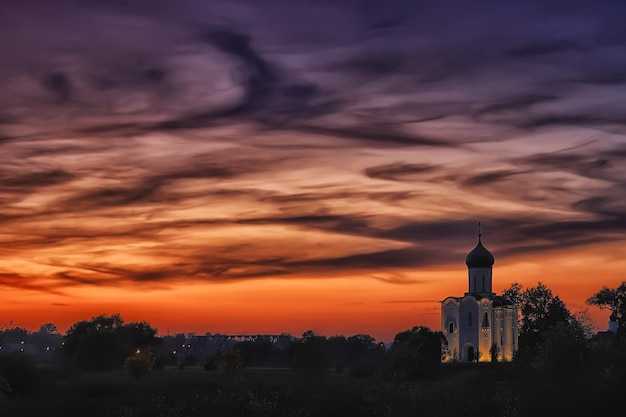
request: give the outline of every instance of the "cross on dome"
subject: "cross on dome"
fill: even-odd
[[[482,223],[478,222],[478,242],[475,248],[467,254],[466,259],[466,265],[471,268],[473,267],[476,268],[492,267],[495,261],[493,256],[490,251],[485,248],[482,243],[481,238],[482,237],[481,230],[481,224]]]

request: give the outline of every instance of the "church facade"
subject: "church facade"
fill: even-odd
[[[480,229],[478,235],[478,242],[475,248],[466,255],[466,263],[468,270],[468,291],[462,296],[450,296],[441,301],[441,329],[448,342],[448,351],[444,358],[446,362],[457,361],[461,362],[492,361],[492,354],[500,361],[511,361],[517,348],[518,338],[518,316],[516,304],[502,296],[496,295],[492,290],[492,271],[495,260],[492,254],[482,245]]]

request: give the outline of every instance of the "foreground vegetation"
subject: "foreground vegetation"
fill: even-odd
[[[355,377],[346,372],[334,372],[313,376],[286,369],[244,369],[227,374],[221,370],[207,371],[200,367],[167,367],[141,379],[133,378],[121,371],[93,373],[72,373],[57,367],[34,367],[25,375],[19,395],[0,403],[1,415],[18,416],[60,415],[67,416],[245,416],[408,416],[420,415],[443,416],[522,416],[555,414],[560,415],[591,415],[612,410],[625,382],[623,365],[608,372],[600,367],[581,368],[563,378],[548,378],[540,371],[510,363],[444,364],[432,378],[408,380],[401,372],[383,373],[362,378]]]

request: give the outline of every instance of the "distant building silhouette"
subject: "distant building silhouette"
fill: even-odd
[[[492,269],[494,262],[494,257],[482,244],[479,222],[478,241],[476,247],[466,255],[466,264],[468,268],[469,289],[462,297],[450,296],[441,301],[442,331],[447,338],[449,353],[443,360],[447,362],[456,361],[465,362],[490,361],[493,352],[498,361],[511,361],[517,348],[518,338],[518,319],[517,306],[510,300],[502,296],[496,295],[492,290]]]
[[[62,337],[59,333],[51,334],[39,332],[29,333],[24,330],[24,332],[0,332],[0,356],[8,354],[19,353],[38,360],[43,360],[48,359],[54,356],[56,352],[60,351],[62,341]]]
[[[608,324],[608,332],[615,334],[616,334],[619,326],[617,315],[613,312],[610,316]]]
[[[609,318],[607,330],[602,331],[598,331],[595,335],[592,336],[590,340],[592,348],[597,350],[600,349],[605,349],[615,340],[619,324],[617,320],[617,315],[614,313],[612,313]]]
[[[181,360],[188,357],[193,357],[198,360],[204,360],[214,357],[218,352],[242,342],[266,342],[271,344],[278,349],[286,349],[295,340],[291,335],[285,334],[276,335],[264,334],[255,335],[243,334],[215,334],[207,333],[204,335],[197,335],[191,333],[187,335],[183,334],[178,334],[174,336],[165,336],[162,348],[165,352],[169,352],[177,358]]]
[[[0,344],[0,355],[5,354],[16,353],[18,352],[30,356],[34,356],[39,355],[40,351],[39,347],[33,344],[22,341],[20,342],[13,342]]]

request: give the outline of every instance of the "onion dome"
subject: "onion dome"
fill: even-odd
[[[492,267],[495,261],[493,256],[482,244],[481,239],[480,226],[480,222],[479,224],[478,243],[474,249],[468,253],[465,260],[467,267],[472,268],[488,268]]]

